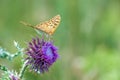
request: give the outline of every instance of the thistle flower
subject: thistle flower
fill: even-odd
[[[10,80],[19,80],[18,76],[12,73],[11,72],[9,76]]]
[[[6,71],[2,74],[2,78],[0,78],[0,80],[20,80],[19,76],[18,76],[17,72],[10,71]]]
[[[30,65],[30,68],[36,72],[39,73],[43,73],[47,71],[48,71],[49,67],[57,60],[58,56],[58,51],[57,53],[58,49],[53,45],[53,43],[49,41],[45,41],[44,38],[40,39],[37,37],[38,38],[34,38],[31,42],[29,42],[28,48],[26,50],[26,54],[29,56],[25,59],[28,60],[27,66],[28,65]]]

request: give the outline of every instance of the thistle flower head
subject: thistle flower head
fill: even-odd
[[[19,76],[18,76],[17,72],[11,71],[6,71],[2,74],[2,78],[0,78],[0,80],[20,80]]]
[[[27,66],[28,65],[30,65],[31,69],[35,71],[36,72],[40,73],[44,73],[44,72],[48,71],[49,67],[57,60],[58,56],[58,51],[57,53],[58,49],[53,45],[53,43],[49,41],[45,41],[44,38],[40,39],[37,37],[38,38],[34,38],[30,43],[29,41],[28,49],[27,47],[26,51],[27,49],[26,54],[29,56],[25,59],[28,60]]]
[[[11,80],[19,80],[19,78],[16,74],[10,73],[9,77],[10,79]]]

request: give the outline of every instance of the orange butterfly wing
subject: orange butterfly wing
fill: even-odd
[[[44,22],[41,23],[35,26],[36,29],[43,31],[50,35],[52,35],[55,31],[59,25],[61,20],[61,19],[60,15],[58,15],[54,17],[48,21]]]

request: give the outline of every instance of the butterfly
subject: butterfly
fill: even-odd
[[[27,26],[29,26],[38,30],[40,30],[50,35],[52,35],[55,31],[59,25],[61,20],[61,19],[60,15],[57,15],[55,16],[51,19],[49,20],[36,25],[37,26],[33,26],[30,24],[28,24],[22,21],[21,23]]]

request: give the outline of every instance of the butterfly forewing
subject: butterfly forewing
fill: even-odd
[[[48,21],[44,22],[41,23],[35,26],[35,28],[43,31],[50,35],[52,35],[58,26],[60,22],[61,18],[60,15],[58,15],[54,17]]]

